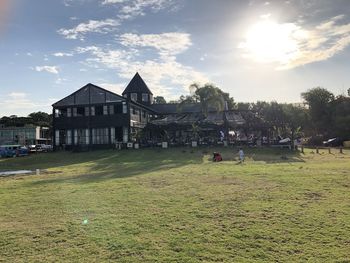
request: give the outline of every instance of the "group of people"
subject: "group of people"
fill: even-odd
[[[243,163],[245,158],[245,156],[244,152],[242,148],[239,148],[238,154],[239,158],[239,163]],[[213,155],[213,161],[215,162],[219,162],[223,160],[221,154],[217,152],[214,152]]]

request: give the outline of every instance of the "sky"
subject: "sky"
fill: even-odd
[[[259,100],[285,102],[301,102],[300,93],[321,85],[336,94],[344,94],[350,87],[350,0],[276,0],[272,1],[248,0],[37,0],[0,0],[0,116],[18,115],[25,116],[32,112],[41,111],[52,112],[51,105],[85,85],[91,83],[120,94],[137,71],[155,95],[164,96],[167,100],[176,99],[182,94],[189,94],[189,85],[195,82],[201,84],[212,83],[231,95],[238,102],[254,102]]]

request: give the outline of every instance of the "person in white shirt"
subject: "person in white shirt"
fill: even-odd
[[[240,163],[244,162],[244,157],[245,159],[244,155],[244,153],[242,149],[242,148],[240,148],[238,153],[239,157]]]

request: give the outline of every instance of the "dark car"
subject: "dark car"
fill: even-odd
[[[27,148],[20,145],[1,145],[0,148],[0,156],[4,158],[5,157],[15,157],[24,156],[28,155],[29,151]]]
[[[337,138],[332,138],[326,141],[323,141],[323,145],[327,147],[336,147],[343,146],[343,144],[344,140],[340,138],[336,137]]]

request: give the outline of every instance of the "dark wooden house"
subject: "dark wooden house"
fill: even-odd
[[[113,147],[116,142],[128,143],[137,132],[145,127],[149,121],[150,115],[155,112],[149,107],[153,100],[152,93],[137,72],[136,74],[124,91],[122,96],[89,83],[72,94],[53,104],[53,139],[54,149],[66,149],[68,150],[76,148],[88,149],[93,148],[104,148]]]

